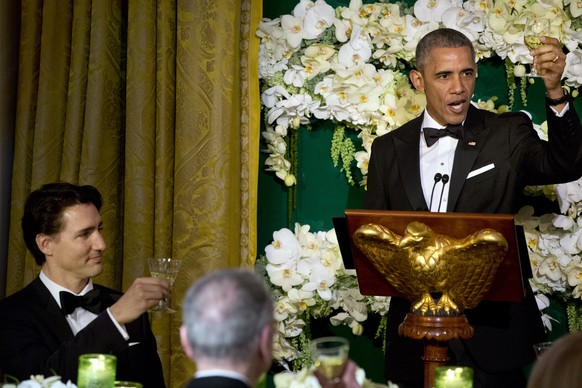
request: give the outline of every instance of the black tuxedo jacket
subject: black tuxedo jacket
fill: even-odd
[[[192,379],[187,386],[187,388],[251,388],[246,384],[239,380],[226,377],[216,376],[206,377],[196,378]]]
[[[492,213],[504,213],[513,214],[518,210],[524,187],[528,185],[539,185],[572,181],[582,176],[582,126],[571,102],[569,110],[561,119],[547,107],[549,134],[548,143],[539,139],[527,115],[520,113],[496,114],[470,106],[464,125],[466,134],[458,143],[454,157],[447,208],[447,212]],[[487,372],[498,373],[523,367],[534,359],[532,344],[545,338],[539,314],[532,292],[529,288],[524,303],[483,302],[475,309],[467,311],[467,317],[475,329],[475,336],[462,345],[474,363]],[[419,146],[423,115],[397,129],[373,141],[369,170],[365,205],[367,209],[416,211],[429,211],[423,194],[420,175]],[[409,303],[399,298],[392,298],[388,318],[388,335],[386,369],[387,377],[393,381],[423,380],[422,349],[420,342],[397,336],[397,328],[410,307]]]
[[[6,375],[14,376],[20,380],[27,379],[34,374],[44,374],[45,376],[60,375],[63,381],[70,380],[76,384],[79,355],[87,353],[105,353],[117,356],[117,379],[141,382],[144,387],[158,388],[165,386],[161,364],[158,356],[155,338],[151,330],[147,314],[125,326],[130,338],[127,342],[120,333],[106,311],[99,314],[95,320],[74,336],[66,320],[57,303],[38,277],[22,290],[0,301],[0,369]],[[98,285],[93,286],[102,290],[105,305],[110,306],[121,296],[120,292]]]

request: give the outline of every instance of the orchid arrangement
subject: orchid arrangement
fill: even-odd
[[[46,378],[42,375],[32,375],[29,380],[22,381],[18,383],[4,383],[1,387],[8,388],[77,388],[77,386],[70,381],[63,383],[60,376],[53,376]]]
[[[411,7],[401,3],[380,2],[364,5],[361,0],[351,0],[348,6],[332,7],[323,0],[300,0],[291,14],[274,19],[263,19],[257,32],[261,40],[259,52],[259,76],[262,82],[262,104],[265,112],[266,128],[263,133],[269,155],[265,163],[268,171],[272,171],[288,186],[296,185],[296,167],[288,141],[301,126],[309,126],[312,120],[330,120],[337,125],[331,149],[333,164],[341,164],[351,185],[356,183],[350,171],[354,160],[363,177],[359,184],[365,185],[370,148],[373,139],[398,127],[421,113],[426,103],[424,95],[417,92],[410,84],[405,72],[414,63],[414,51],[418,41],[425,33],[440,27],[448,27],[462,31],[473,43],[479,60],[496,56],[505,61],[507,72],[520,77],[525,71],[522,64],[532,62],[522,38],[524,27],[529,17],[546,18],[551,21],[552,36],[558,37],[567,49],[564,84],[573,87],[582,86],[582,4],[573,0],[530,0],[508,1],[500,0],[419,0]],[[361,141],[361,148],[357,150],[345,129],[355,130]]]
[[[538,306],[546,307],[550,304],[546,295],[553,295],[563,300],[567,306],[568,323],[570,331],[582,331],[582,216],[582,178],[577,181],[556,185],[552,188],[559,204],[561,214],[546,214],[539,216],[534,216],[534,209],[530,206],[523,207],[516,216],[516,220],[524,226],[529,254],[533,275],[531,282],[533,290],[538,293]],[[545,326],[551,329],[550,317],[546,315],[543,317]],[[552,190],[547,186],[545,190]]]
[[[312,233],[309,226],[296,224],[294,231],[284,228],[273,233],[273,241],[265,249],[265,254],[258,259],[256,266],[257,271],[263,275],[271,289],[274,298],[277,329],[274,337],[273,354],[276,361],[294,370],[311,365],[308,343],[310,339],[309,324],[312,318],[328,317],[332,325],[348,325],[355,336],[364,333],[362,324],[367,318],[369,313],[377,313],[384,317],[388,309],[390,298],[366,296],[360,294],[355,271],[344,268],[335,231],[319,232]],[[378,332],[383,332],[382,322]],[[291,368],[287,362],[294,362]]]

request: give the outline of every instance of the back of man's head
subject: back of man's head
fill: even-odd
[[[207,275],[200,279],[190,287],[183,302],[183,328],[186,332],[188,343],[195,359],[199,357],[218,361],[223,360],[229,363],[247,363],[256,354],[261,334],[266,325],[271,325],[273,320],[273,304],[271,296],[261,279],[251,271],[242,269],[228,269],[214,272]]]

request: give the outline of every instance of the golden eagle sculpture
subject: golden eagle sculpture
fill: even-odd
[[[354,233],[353,241],[385,279],[400,293],[412,303],[410,314],[426,316],[456,316],[462,314],[464,310],[476,307],[488,291],[493,281],[497,268],[503,260],[508,249],[508,245],[503,235],[492,229],[486,228],[473,233],[464,238],[458,239],[436,233],[424,223],[412,222],[407,225],[402,237],[382,225],[374,224],[363,225]]]

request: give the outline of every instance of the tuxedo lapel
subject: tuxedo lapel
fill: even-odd
[[[478,155],[481,150],[490,128],[485,126],[483,116],[478,109],[471,105],[468,112],[464,125],[465,134],[463,139],[459,140],[456,150],[454,160],[447,209],[448,212],[454,211],[462,189],[467,177],[471,170]]]
[[[396,156],[398,160],[399,175],[401,178],[403,186],[411,206],[411,210],[421,211],[428,209],[422,190],[420,171],[419,144],[420,140],[421,126],[423,114],[414,119],[404,126],[402,131],[395,137],[394,141]]]
[[[37,277],[30,285],[33,292],[37,294],[37,297],[32,298],[30,302],[30,307],[38,313],[47,323],[47,328],[55,334],[59,341],[63,342],[75,338],[72,331],[57,303],[41,280]]]

